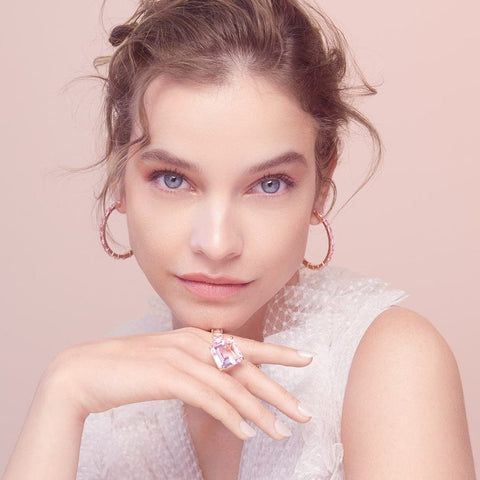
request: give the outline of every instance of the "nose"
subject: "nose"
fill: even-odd
[[[197,210],[192,227],[190,244],[193,252],[205,255],[208,258],[215,261],[229,260],[241,254],[243,246],[243,240],[236,224],[234,216],[225,201],[218,204],[209,206],[203,205]]]

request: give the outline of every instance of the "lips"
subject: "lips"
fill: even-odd
[[[199,272],[197,273],[191,273],[179,276],[181,279],[190,281],[208,283],[208,284],[225,285],[238,285],[250,283],[249,281],[242,280],[237,278],[226,276],[213,276],[205,274]]]
[[[245,282],[232,277],[213,277],[202,274],[195,273],[177,277],[189,292],[193,293],[202,298],[207,299],[218,299],[230,297],[238,293],[247,287],[252,282]]]

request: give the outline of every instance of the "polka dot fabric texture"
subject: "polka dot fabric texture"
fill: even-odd
[[[264,364],[260,369],[303,402],[314,412],[313,418],[305,424],[298,423],[261,399],[265,407],[277,415],[292,430],[292,435],[281,441],[272,439],[252,422],[246,420],[257,432],[256,436],[244,442],[240,463],[239,480],[340,480],[344,479],[343,464],[343,448],[340,435],[341,416],[345,389],[352,360],[359,343],[367,328],[380,313],[408,296],[405,291],[392,287],[382,279],[363,275],[348,269],[329,264],[320,270],[310,270],[302,265],[299,269],[299,283],[281,288],[268,304],[264,329],[264,342],[281,344],[317,353],[311,364],[303,368]],[[203,480],[187,424],[182,400],[172,399],[123,405],[105,412],[90,414],[86,420],[81,443],[77,480]],[[172,328],[170,310],[160,297],[154,297],[151,301],[149,313],[142,319],[127,323],[110,332],[107,336],[126,335],[168,330]]]

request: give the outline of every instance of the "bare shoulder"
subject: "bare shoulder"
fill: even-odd
[[[341,432],[344,449],[345,480],[408,479],[419,478],[437,480],[456,478],[466,480],[475,480],[473,460],[465,411],[462,385],[457,363],[453,353],[447,342],[430,321],[414,311],[400,306],[393,306],[377,316],[364,333],[353,358],[348,378],[343,405]]]

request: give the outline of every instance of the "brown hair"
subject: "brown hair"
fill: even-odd
[[[363,187],[373,175],[382,157],[382,144],[379,134],[370,121],[347,101],[354,95],[372,95],[378,92],[368,83],[351,55],[352,63],[362,82],[360,86],[346,86],[348,42],[326,13],[302,0],[141,0],[139,6],[126,22],[112,29],[109,41],[116,48],[112,55],[96,57],[93,63],[98,75],[88,75],[82,78],[99,78],[104,85],[103,113],[106,130],[106,145],[103,157],[96,163],[77,170],[86,170],[105,165],[106,178],[97,200],[97,214],[103,215],[110,192],[116,186],[123,193],[123,175],[130,147],[136,144],[142,149],[150,140],[143,98],[150,81],[159,75],[204,84],[220,85],[227,82],[234,68],[240,66],[253,75],[262,76],[294,95],[303,109],[312,115],[318,128],[315,149],[317,194],[327,195],[330,185],[333,190],[333,201],[328,213],[332,210],[337,194],[335,183],[324,172],[334,170],[343,145],[341,135],[352,120],[368,130],[375,149],[374,164],[365,180],[344,205]],[[132,123],[137,112],[143,131],[141,137],[131,140]],[[99,68],[108,65],[106,77],[99,74]]]

